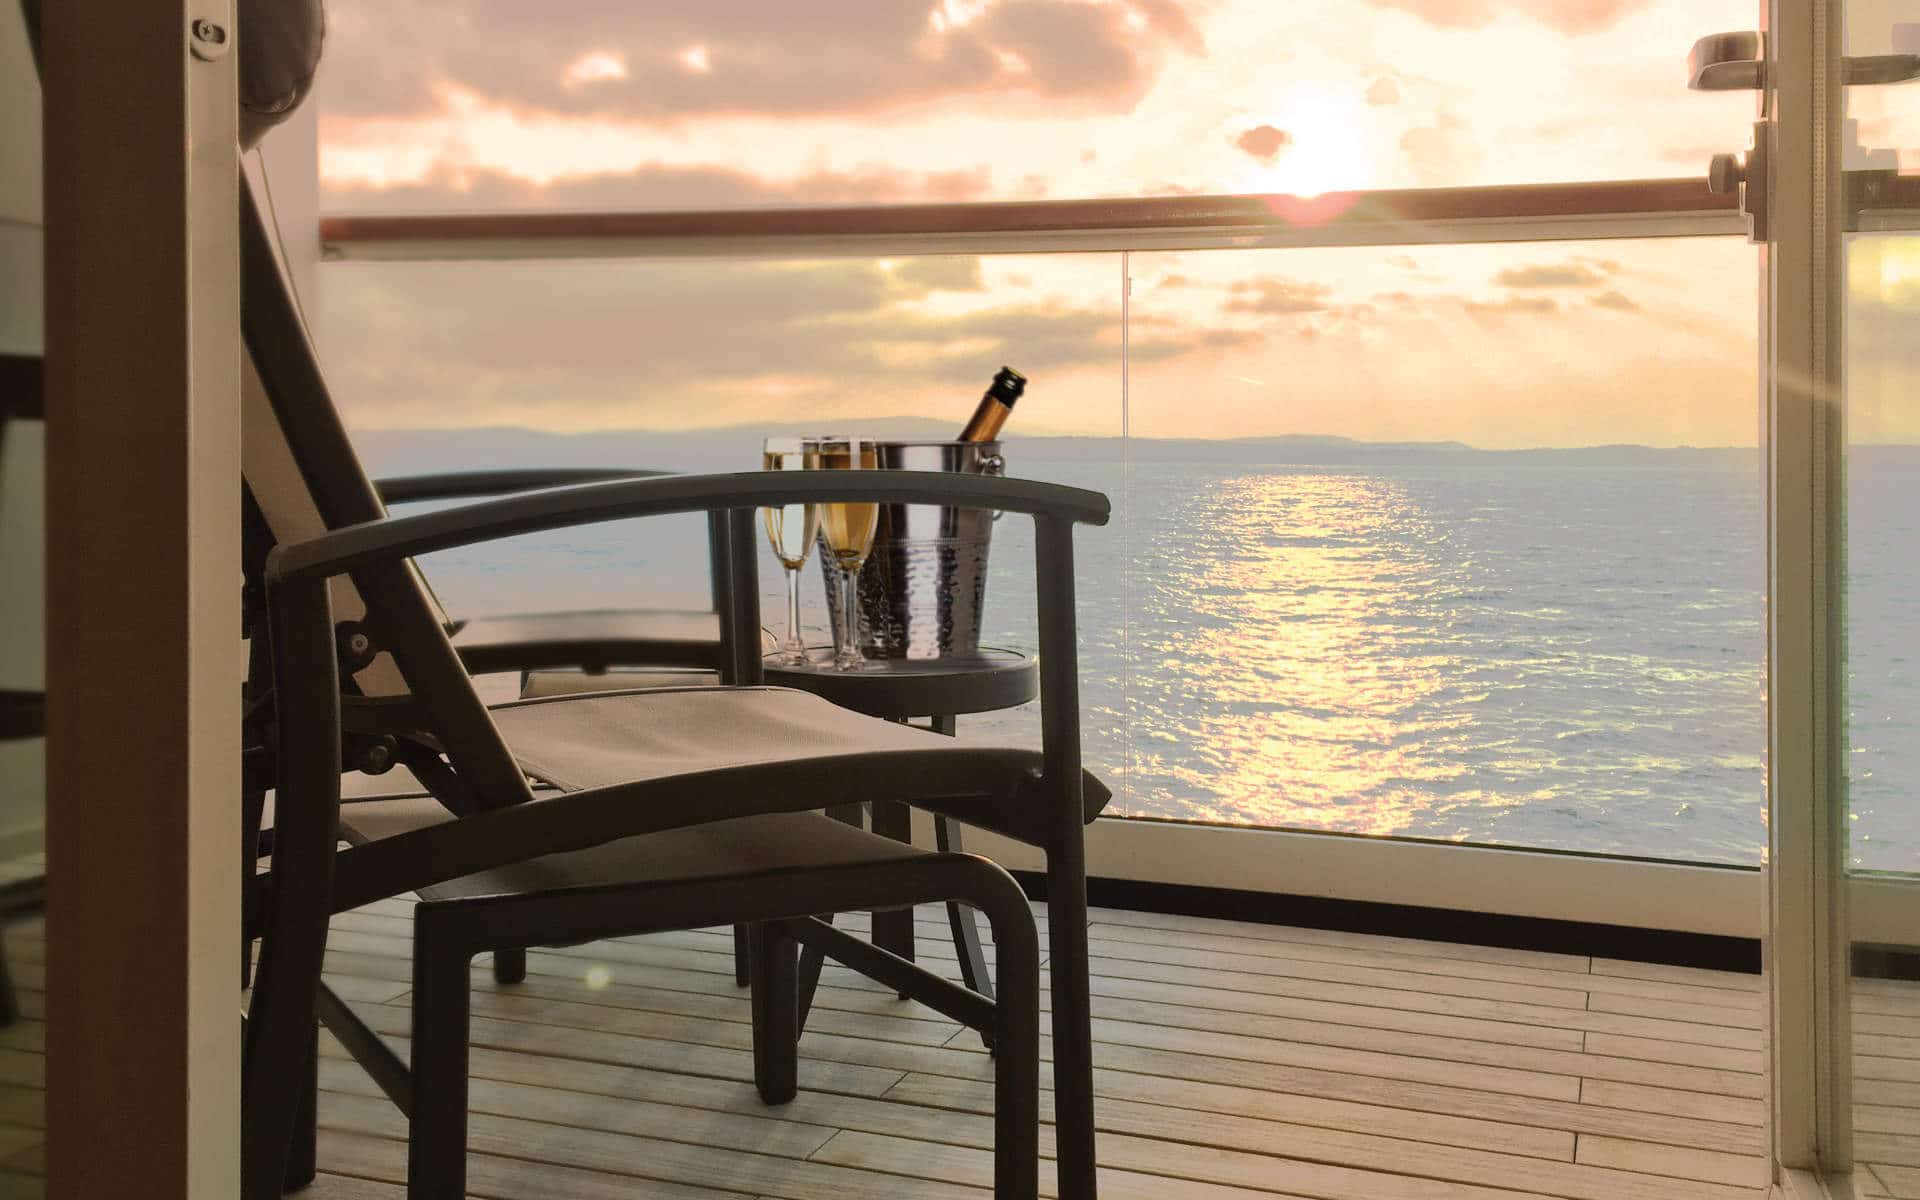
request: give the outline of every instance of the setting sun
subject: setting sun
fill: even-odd
[[[1287,141],[1265,162],[1254,166],[1246,173],[1245,190],[1258,193],[1282,193],[1306,197],[1376,185],[1364,108],[1359,98],[1318,85],[1306,85],[1291,90],[1262,114],[1267,126],[1284,132]]]

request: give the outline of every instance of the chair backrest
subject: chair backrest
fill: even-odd
[[[335,407],[270,232],[256,202],[251,181],[243,178],[240,191],[243,360],[242,466],[251,525],[246,566],[256,583],[268,547],[385,516],[385,509],[361,465]],[[410,561],[365,568],[335,582],[332,595],[336,624],[358,629],[371,639],[372,659],[351,672],[351,687],[359,695],[383,701],[409,697],[417,703],[386,709],[419,714],[424,728],[390,731],[442,749],[481,807],[519,802],[528,795],[527,786],[450,643],[442,614]]]

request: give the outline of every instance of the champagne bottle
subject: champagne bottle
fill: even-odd
[[[1011,368],[1003,366],[995,375],[990,386],[959,436],[959,440],[967,442],[990,442],[996,440],[1015,403],[1023,393],[1027,382],[1025,377]]]

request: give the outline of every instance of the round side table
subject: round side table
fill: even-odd
[[[806,690],[849,710],[902,723],[923,717],[932,731],[953,736],[957,715],[1011,708],[1037,698],[1039,687],[1037,663],[1032,657],[1005,649],[983,648],[976,654],[929,660],[869,659],[870,670],[840,673],[824,661],[788,667],[766,661],[763,667],[765,684]],[[989,998],[994,996],[972,910],[950,901],[948,915],[963,980],[969,988]],[[912,911],[872,913],[872,943],[909,961],[915,957]],[[911,811],[905,803],[877,798],[871,802],[873,831],[907,844],[911,841]],[[804,1023],[823,960],[818,952],[807,947],[800,966],[800,1019]],[[936,813],[933,819],[937,849],[955,852],[962,850],[959,825]],[[851,824],[861,824],[860,805],[848,805],[829,810],[830,814]]]

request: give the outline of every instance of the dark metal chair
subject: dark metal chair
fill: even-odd
[[[754,939],[763,1087],[775,1098],[787,1088],[791,941],[802,941],[995,1035],[1009,1087],[1022,1086],[1021,967],[1002,964],[1001,1005],[926,976],[857,938],[797,914],[955,898],[983,907],[1017,951],[1023,944],[1004,876],[977,859],[909,849],[839,825],[813,810],[878,797],[913,803],[1048,849],[1060,1194],[1072,1200],[1094,1194],[1082,828],[1109,796],[1080,766],[1072,575],[1072,524],[1107,520],[1104,496],[1026,481],[904,472],[753,473],[625,480],[537,491],[408,517],[387,517],[340,424],[248,191],[242,190],[245,470],[253,536],[245,555],[268,626],[259,665],[274,681],[252,716],[268,736],[275,794],[272,870],[250,881],[246,922],[264,941],[246,1033],[244,1169],[249,1200],[275,1194],[310,1145],[313,1021],[321,1014],[422,1126],[422,1195],[453,1187],[453,1117],[433,1088],[451,1087],[453,1034],[420,1029],[429,1056],[412,1079],[319,983],[329,914],[409,891],[423,895],[417,1020],[463,1025],[450,962],[491,946],[512,948],[680,923],[763,922]],[[483,707],[410,556],[521,533],[676,512],[724,513],[728,609],[721,634],[729,676],[749,686],[760,678],[754,510],[772,504],[836,499],[955,505],[1029,514],[1037,521],[1044,749],[983,748],[852,713],[800,692],[751,686],[604,693]],[[340,805],[342,771],[406,764],[433,797]],[[696,878],[665,870],[654,839],[737,818],[737,836],[712,837]],[[752,823],[804,815],[806,837]],[[1025,1194],[1017,1163],[1007,1163],[1004,1194]]]

